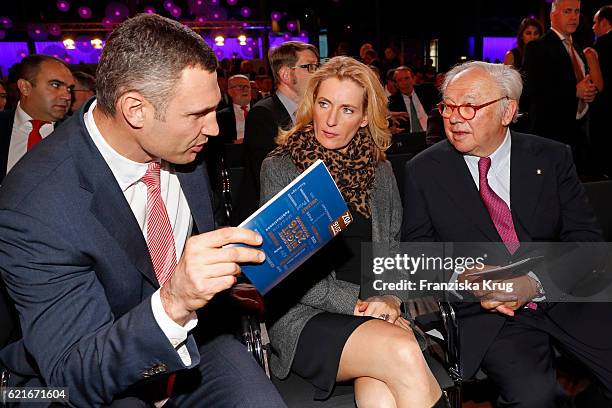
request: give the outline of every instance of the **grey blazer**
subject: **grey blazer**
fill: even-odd
[[[301,332],[310,318],[324,311],[352,315],[359,293],[359,285],[336,279],[333,271],[317,283],[300,298],[295,300],[295,304],[283,315],[269,326],[269,333],[273,351],[271,358],[271,367],[274,375],[282,379],[288,376],[296,350],[299,337]],[[374,242],[385,244],[392,248],[397,248],[399,244],[402,210],[397,184],[389,161],[380,162],[376,170],[374,183],[370,198],[372,214],[372,238]],[[299,172],[288,155],[281,157],[268,157],[263,162],[261,172],[261,203],[263,204],[298,176]],[[305,273],[305,271],[299,271],[295,273]]]

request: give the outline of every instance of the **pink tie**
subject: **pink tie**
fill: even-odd
[[[478,161],[480,195],[482,200],[486,207],[497,231],[511,254],[514,254],[520,245],[513,223],[511,211],[507,205],[490,187],[487,180],[487,175],[491,165],[491,159],[488,157],[483,157]]]
[[[176,252],[172,228],[169,219],[167,211],[161,196],[160,181],[160,162],[151,162],[142,180],[147,187],[146,219],[147,223],[147,243],[156,277],[161,287],[170,277],[176,267]]]

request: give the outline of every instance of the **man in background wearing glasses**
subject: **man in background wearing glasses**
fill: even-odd
[[[319,54],[317,48],[312,45],[297,41],[288,41],[269,51],[269,61],[276,86],[276,92],[269,98],[265,98],[254,105],[247,118],[245,129],[245,140],[246,162],[245,175],[241,190],[241,199],[237,200],[239,205],[234,223],[238,224],[259,207],[260,170],[262,162],[268,153],[274,149],[276,145],[275,141],[279,128],[286,128],[291,126],[295,118],[295,113],[311,76],[319,68]]]
[[[70,110],[71,114],[79,110],[82,105],[95,95],[95,77],[87,73],[80,71],[73,72],[73,76],[76,82],[76,86],[73,91],[72,101]]]
[[[601,241],[602,237],[577,176],[569,148],[559,142],[511,131],[508,127],[516,116],[522,85],[520,74],[509,66],[469,61],[450,70],[442,86],[443,101],[438,105],[448,140],[430,147],[408,163],[405,176],[404,218],[402,228],[402,241],[471,243],[500,242],[499,248],[488,247],[488,260],[505,262],[521,255],[530,241],[557,242]],[[496,292],[478,302],[457,304],[460,329],[461,363],[464,378],[470,378],[480,367],[496,385],[499,391],[498,407],[557,407],[558,387],[552,362],[551,339],[561,346],[563,351],[583,363],[600,381],[612,399],[612,316],[609,303],[553,303],[536,272],[503,281],[512,283],[515,289],[511,297],[501,298]],[[568,279],[581,280],[580,272],[574,272]],[[594,335],[594,328],[604,331]],[[567,282],[569,286],[580,282]]]

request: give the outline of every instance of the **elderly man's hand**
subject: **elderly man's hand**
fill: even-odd
[[[228,244],[244,244],[256,247],[262,243],[262,238],[255,232],[241,228],[225,228],[191,237],[187,240],[183,254],[170,280],[161,288],[160,295],[163,307],[169,317],[178,324],[183,325],[187,322],[191,313],[204,306],[218,293],[231,287],[236,283],[236,276],[241,273],[239,263],[261,263],[266,259],[263,252],[257,249],[237,246],[224,247]]]

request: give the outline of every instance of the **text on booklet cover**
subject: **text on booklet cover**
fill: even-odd
[[[244,221],[240,226],[258,232],[263,238],[263,243],[260,249],[266,253],[266,261],[262,264],[242,266],[242,271],[255,286],[262,295],[266,293],[303,263],[352,222],[352,217],[342,196],[325,165],[322,161],[318,160],[256,212]]]

